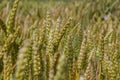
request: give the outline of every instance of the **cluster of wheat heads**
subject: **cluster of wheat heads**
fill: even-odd
[[[21,27],[22,21],[21,24],[16,24],[14,23],[18,20],[15,19],[18,8],[19,0],[15,0],[13,7],[8,18],[7,22],[6,24],[2,18],[0,18],[0,53],[0,80],[120,80],[120,36],[119,38],[120,32],[120,24],[118,18],[114,17],[111,17],[111,15],[107,15],[105,19],[101,19],[101,17],[97,17],[97,15],[94,15],[89,24],[87,23],[88,17],[83,16],[86,12],[83,7],[74,7],[77,5],[73,4],[64,10],[70,12],[64,16],[62,16],[59,17],[60,14],[64,15],[64,11],[60,13],[55,12],[55,17],[53,18],[50,10],[46,12],[45,18],[41,18],[43,20],[40,20],[40,18],[39,11],[37,17],[36,15],[34,20],[31,13],[29,17],[25,17],[29,19],[24,19],[26,22],[24,26],[25,28]],[[82,10],[81,15],[79,15],[80,13],[74,12],[75,9]],[[31,17],[33,21],[32,23],[31,21],[32,26],[28,20],[30,20]],[[72,11],[67,10],[72,7],[73,7]],[[60,7],[59,12],[64,9]],[[82,21],[78,22],[80,18]],[[69,16],[68,15],[72,17],[65,17],[65,16]],[[65,7],[67,6],[63,6],[61,7]],[[31,27],[27,27],[25,26],[29,26]],[[88,14],[91,15],[93,14]]]

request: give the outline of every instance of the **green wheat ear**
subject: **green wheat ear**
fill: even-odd
[[[13,33],[14,29],[13,30],[15,23],[14,25],[15,21],[15,18],[18,6],[18,4],[20,0],[15,0],[13,7],[7,22],[7,35],[10,35],[8,34]]]
[[[0,25],[2,29],[5,33],[6,35],[6,27],[7,29],[6,25],[0,17]]]

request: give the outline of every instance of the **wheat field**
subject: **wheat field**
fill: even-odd
[[[0,80],[120,80],[120,0],[1,0],[0,3]]]

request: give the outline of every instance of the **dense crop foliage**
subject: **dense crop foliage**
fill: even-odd
[[[6,0],[0,2],[0,80],[120,80],[120,0],[83,0],[77,1],[79,0],[74,0],[70,2],[65,1],[52,1],[52,0],[44,2],[23,0],[14,0],[14,4]]]

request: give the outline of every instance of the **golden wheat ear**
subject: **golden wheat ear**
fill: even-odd
[[[55,75],[53,80],[65,80],[66,74],[66,72],[64,72],[66,68],[65,59],[66,59],[64,54],[62,55],[61,55],[58,61],[58,64],[56,70],[57,70],[56,75]],[[66,78],[66,80],[67,80],[67,79]]]
[[[0,58],[1,60],[5,52],[9,51],[10,48],[12,44],[13,44],[17,37],[19,33],[19,26],[16,31],[12,36],[12,34],[8,36],[8,37],[5,41],[5,43],[0,53]]]
[[[58,63],[60,57],[60,53],[58,52],[57,51],[53,58],[53,60],[50,60],[50,69],[49,76],[49,80],[54,80],[54,75],[55,77],[57,70],[56,72]]]
[[[25,79],[25,76],[24,71],[25,71],[27,67],[26,68],[27,64],[26,66],[28,60],[29,54],[28,52],[30,51],[28,51],[31,44],[29,43],[31,43],[29,39],[26,39],[23,43],[23,47],[20,49],[18,55],[19,53],[18,57],[16,69],[16,79],[14,80],[21,80]]]
[[[81,74],[83,65],[85,58],[86,49],[87,39],[87,34],[85,30],[83,40],[82,42],[80,51],[78,55],[77,65],[79,76]]]
[[[69,27],[72,21],[72,17],[71,19],[70,17],[62,29],[60,33],[59,31],[59,34],[57,36],[53,36],[55,37],[53,44],[54,46],[54,50],[55,52],[58,48],[60,42],[66,31]]]
[[[73,80],[72,72],[72,68],[73,66],[72,67],[73,61],[73,56],[74,58],[73,54],[74,55],[72,51],[73,51],[72,42],[72,38],[73,38],[71,34],[69,34],[67,40],[65,48],[65,53],[67,62],[68,74],[68,78],[69,80]]]
[[[13,30],[15,23],[14,25],[15,21],[15,18],[18,7],[18,4],[20,0],[15,0],[13,7],[7,22],[7,35],[8,35],[13,32],[14,32],[14,28]]]
[[[6,25],[2,19],[0,17],[0,26],[1,28],[4,32],[6,35],[6,27],[7,29]]]

